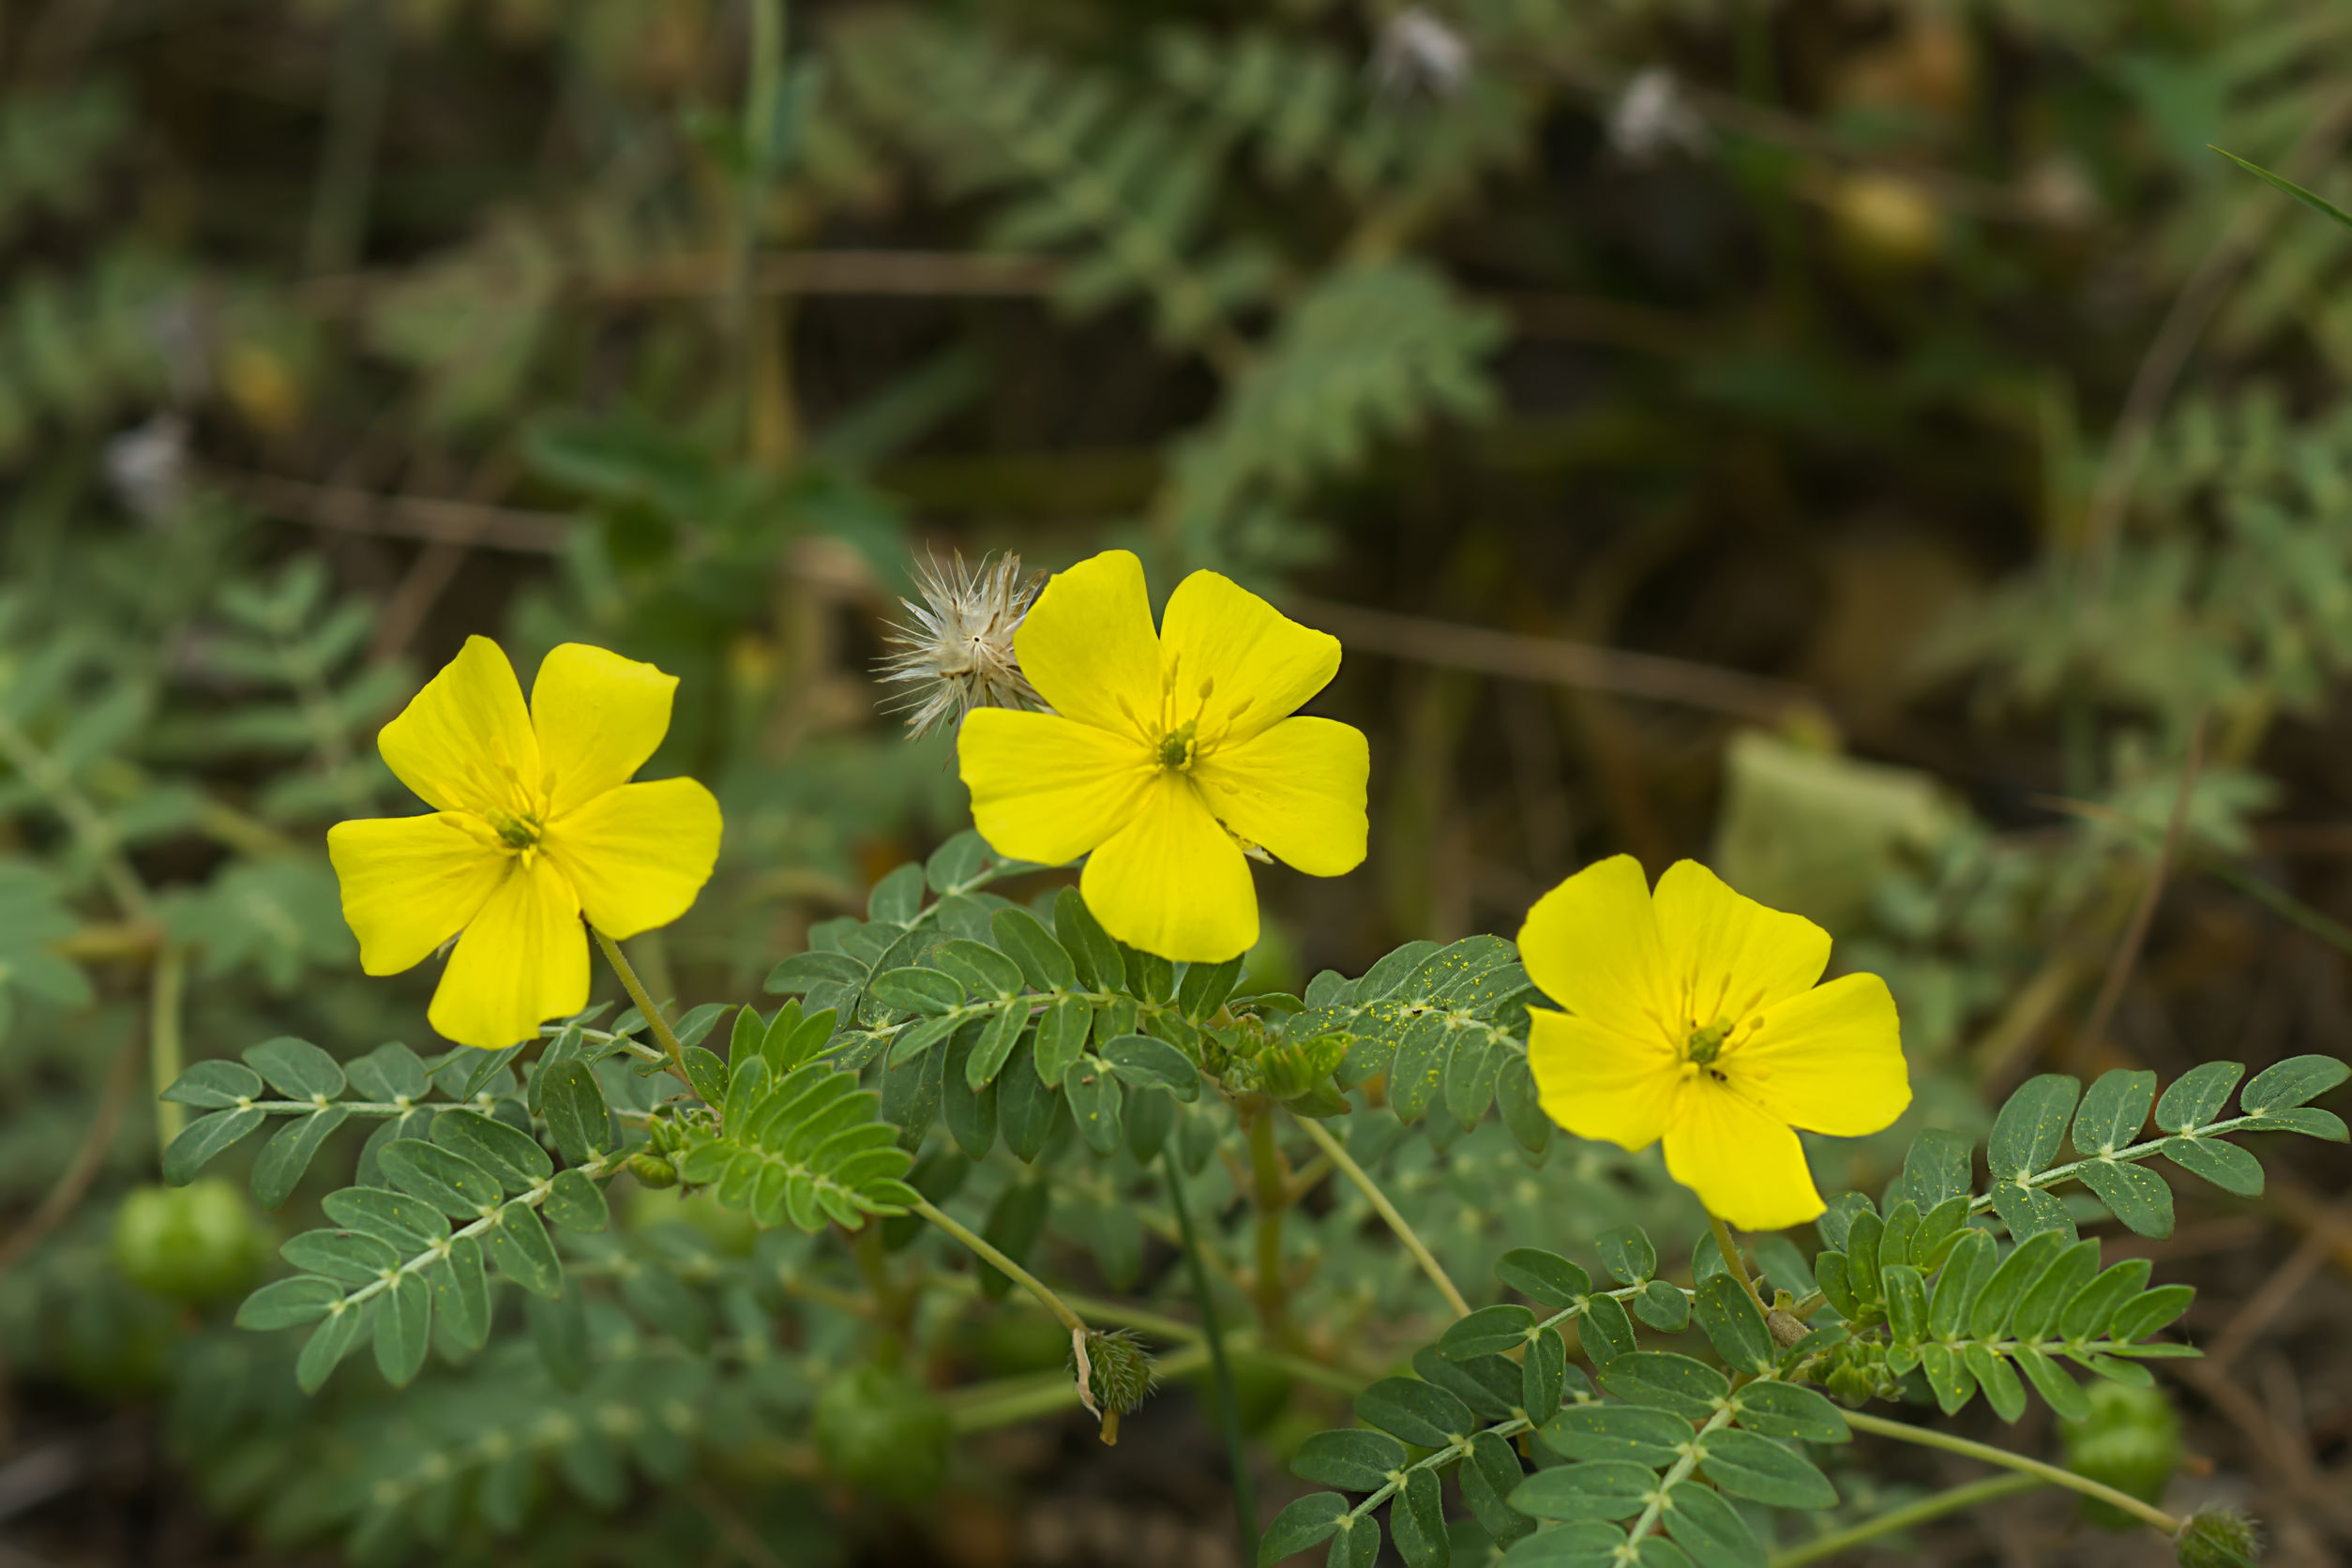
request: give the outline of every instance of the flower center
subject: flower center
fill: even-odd
[[[1187,721],[1176,728],[1164,733],[1157,744],[1156,756],[1160,766],[1165,770],[1188,771],[1197,756],[1197,721]]]
[[[492,809],[486,817],[504,846],[518,852],[528,852],[535,849],[540,842],[542,828],[535,817],[520,817]]]
[[[1733,1027],[1731,1019],[1720,1018],[1711,1024],[1692,1030],[1685,1041],[1686,1060],[1695,1065],[1705,1067],[1714,1062]]]

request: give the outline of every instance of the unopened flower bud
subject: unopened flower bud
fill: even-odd
[[[679,1177],[675,1168],[668,1160],[650,1153],[639,1153],[629,1157],[626,1164],[627,1169],[641,1184],[656,1188],[667,1188],[676,1184]]]

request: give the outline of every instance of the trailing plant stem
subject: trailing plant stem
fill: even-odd
[[[158,948],[151,979],[149,1047],[152,1083],[157,1099],[157,1125],[158,1154],[167,1149],[186,1125],[186,1106],[160,1097],[181,1076],[184,1069],[183,1018],[187,961],[185,950],[168,942]]]
[[[2011,1472],[1955,1486],[1770,1557],[1768,1568],[1794,1568],[1836,1558],[1855,1547],[1950,1514],[2023,1492],[2038,1489],[2044,1482],[2025,1472]]]
[[[1276,1139],[1272,1103],[1263,1101],[1243,1111],[1252,1168],[1256,1214],[1254,1287],[1263,1328],[1270,1341],[1282,1342],[1289,1338],[1287,1298],[1282,1271],[1282,1231],[1284,1213],[1289,1201],[1289,1180]]]
[[[693,1085],[685,1064],[682,1046],[646,990],[617,942],[593,925],[590,929],[631,1000],[668,1056],[672,1073],[691,1089]]]
[[[927,1200],[918,1199],[912,1210],[942,1229],[1026,1289],[1076,1335],[1090,1332],[1086,1321],[1057,1294],[989,1242]]]
[[[1258,1553],[1257,1514],[1245,1444],[1240,1423],[1238,1401],[1217,1315],[1173,1148],[1165,1148],[1161,1155],[1182,1238],[1182,1245],[1202,1321],[1202,1332],[1217,1400],[1219,1419],[1231,1478],[1242,1564],[1255,1564]]]
[[[2127,1493],[2043,1461],[1935,1429],[1915,1426],[1849,1410],[1845,1419],[1855,1429],[1970,1457],[2028,1475],[2106,1503],[2173,1537],[2179,1533],[2182,1521]]]
[[[1458,1317],[1467,1317],[1472,1309],[1439,1261],[1390,1199],[1336,1138],[1315,1119],[1294,1118],[1322,1152],[1325,1157],[1355,1185],[1419,1264]]]

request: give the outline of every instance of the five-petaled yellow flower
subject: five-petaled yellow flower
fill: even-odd
[[[1085,903],[1111,936],[1170,960],[1218,962],[1244,953],[1259,937],[1258,908],[1244,852],[1261,850],[1310,875],[1340,876],[1364,860],[1368,745],[1357,729],[1328,719],[1290,716],[1334,676],[1342,653],[1335,638],[1300,626],[1219,574],[1196,571],[1175,589],[1155,634],[1141,562],[1127,550],[1107,550],[1053,577],[1024,618],[1014,639],[1023,674],[1053,713],[982,708],[968,715],[959,732],[958,757],[979,833],[1002,854],[1053,865],[1091,852],[1080,882]]]
[[[1742,897],[1696,862],[1677,862],[1660,878],[1653,898],[1639,864],[1622,854],[1585,868],[1545,896],[1530,912],[1518,938],[1523,962],[1537,986],[1571,1011],[1532,1010],[1529,1058],[1545,1112],[1574,1134],[1640,1150],[1663,1138],[1668,1169],[1717,1216],[1743,1229],[1773,1230],[1817,1218],[1824,1210],[1794,1128],[1861,1137],[1891,1125],[1911,1100],[1894,1003],[1879,976],[1857,972],[1817,987],[1830,956],[1831,937],[1811,922]]]
[[[691,905],[715,864],[721,830],[719,807],[708,790],[690,777],[628,783],[667,732],[676,678],[599,648],[568,642],[549,653],[536,675],[528,712],[511,665],[495,643],[477,636],[379,734],[384,761],[435,812],[408,818],[343,822],[329,831],[328,849],[341,885],[343,910],[369,975],[405,971],[459,936],[428,1013],[432,1028],[455,1042],[493,1049],[529,1039],[543,1020],[581,1011],[588,998],[587,921],[616,940],[673,921]]]

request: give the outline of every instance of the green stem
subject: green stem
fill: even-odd
[[[1770,1304],[1764,1301],[1747,1269],[1738,1245],[1726,1223],[1711,1213],[1709,1217],[1712,1231],[1727,1268],[1760,1311],[1769,1310]]]
[[[926,1199],[918,1199],[912,1210],[944,1231],[1022,1287],[1076,1335],[1091,1332],[1085,1320],[1051,1289],[992,1244]]]
[[[2171,1536],[2179,1534],[2182,1521],[2131,1495],[2061,1468],[2012,1452],[1930,1428],[1923,1428],[1848,1410],[1845,1418],[1855,1429],[1979,1459],[2101,1500]]]
[[[167,942],[158,949],[151,979],[149,1046],[152,1084],[157,1097],[158,1154],[166,1150],[186,1125],[186,1106],[162,1100],[159,1096],[182,1076],[184,1065],[183,1006],[185,995],[186,954],[182,948]]]
[[[1258,1560],[1258,1540],[1256,1505],[1235,1389],[1218,1319],[1173,1148],[1162,1152],[1172,1203],[1181,1229],[1184,1251],[1202,1320],[1202,1331],[1212,1368],[1219,1417],[1232,1484],[1237,1532],[1241,1547],[1240,1563],[1249,1566]]]
[[[80,792],[66,770],[32,742],[14,722],[0,716],[0,753],[55,809],[94,861],[113,899],[125,916],[141,924],[153,924],[156,913],[145,885],[122,855],[113,830],[93,804]]]
[[[1834,1558],[1848,1550],[1954,1512],[2037,1488],[2043,1484],[2037,1478],[2021,1472],[1986,1478],[1951,1488],[1772,1556],[1768,1568],[1798,1568]]]
[[[1278,1342],[1288,1337],[1287,1294],[1282,1270],[1282,1227],[1289,1188],[1276,1140],[1272,1102],[1260,1102],[1254,1113],[1244,1112],[1253,1176],[1253,1199],[1256,1212],[1254,1289],[1262,1326],[1269,1339]]]
[[[1390,1199],[1336,1138],[1314,1118],[1294,1118],[1332,1164],[1354,1184],[1418,1263],[1458,1317],[1467,1317],[1472,1309],[1439,1261]]]
[[[672,1072],[691,1089],[695,1086],[686,1068],[682,1046],[648,993],[617,942],[599,929],[590,927],[595,938],[634,1004],[669,1057]]]

